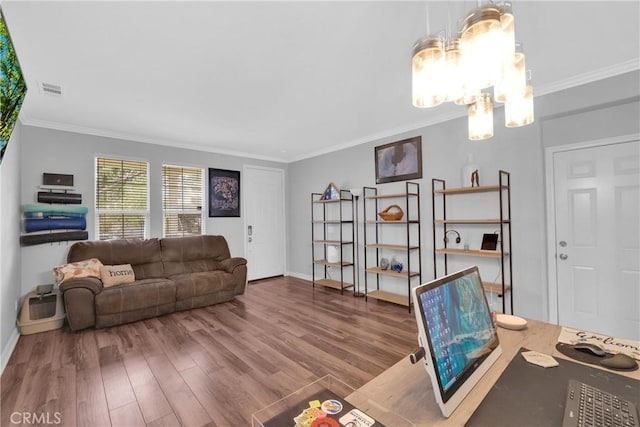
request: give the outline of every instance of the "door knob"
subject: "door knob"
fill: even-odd
[[[562,260],[566,260],[568,259],[568,255],[567,255],[563,253],[562,252],[559,256],[560,259]]]

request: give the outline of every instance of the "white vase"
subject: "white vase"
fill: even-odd
[[[336,263],[340,262],[340,255],[339,250],[337,246],[329,245],[327,247],[327,261],[331,263]]]

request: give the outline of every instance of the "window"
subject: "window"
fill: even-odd
[[[163,165],[163,233],[165,237],[178,236],[200,235],[204,232],[202,228],[203,220],[204,182],[204,170],[199,168],[193,168]]]
[[[96,223],[98,239],[105,240],[122,238],[137,239],[146,238],[149,217],[148,204],[148,162],[104,158],[98,157],[96,161]]]

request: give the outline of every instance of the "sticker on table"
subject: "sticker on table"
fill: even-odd
[[[320,419],[317,419],[312,422],[310,426],[311,427],[339,427],[339,425],[337,421],[333,419],[329,418],[324,418]]]
[[[369,427],[375,425],[375,420],[367,415],[361,411],[357,409],[353,409],[348,413],[342,416],[339,420],[340,424],[346,426],[356,426]]]
[[[323,411],[327,413],[332,415],[337,414],[342,411],[343,407],[342,403],[339,401],[334,399],[330,399],[324,401],[321,406]]]
[[[318,400],[314,400],[309,402],[309,407],[314,408],[320,408],[321,406],[321,402]]]

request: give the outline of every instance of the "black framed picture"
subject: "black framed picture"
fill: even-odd
[[[240,217],[240,172],[229,170],[209,168],[209,217]]]
[[[414,179],[422,178],[422,163],[421,136],[411,138],[375,147],[375,157],[376,179],[377,184]]]

